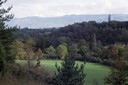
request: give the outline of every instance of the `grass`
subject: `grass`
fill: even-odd
[[[86,75],[85,82],[86,84],[84,85],[95,85],[95,83],[97,80],[99,85],[104,85],[104,80],[105,76],[107,76],[110,70],[109,67],[101,65],[94,63],[88,63],[88,61],[85,65],[85,71]],[[56,61],[58,64],[59,65],[61,65],[61,61],[59,60],[43,60],[40,62],[42,63],[40,64],[46,68],[48,72],[50,72],[51,75],[53,75],[56,70],[55,65]],[[77,61],[75,62],[79,64],[79,65],[83,63],[84,62]],[[18,63],[25,63],[25,61],[18,61]]]

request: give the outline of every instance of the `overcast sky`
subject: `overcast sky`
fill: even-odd
[[[16,18],[23,17],[33,16],[50,17],[59,16],[75,14],[128,14],[128,0],[8,0],[6,4],[6,6],[7,6],[13,5],[13,7],[11,11],[11,13],[14,13]]]

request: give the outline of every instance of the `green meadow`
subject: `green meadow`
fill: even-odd
[[[110,70],[109,67],[95,63],[89,63],[88,61],[85,65],[85,70],[86,76],[85,81],[85,85],[95,85],[96,83],[96,82],[100,85],[104,85],[104,80],[105,76],[107,76]],[[55,75],[54,74],[56,70],[55,65],[56,61],[58,65],[61,66],[61,62],[63,61],[60,60],[42,60],[41,62],[41,66],[43,66],[51,75]],[[19,60],[16,62],[23,64],[26,62],[24,61],[19,61]],[[75,62],[79,64],[79,65],[83,63],[84,62],[77,61]],[[35,63],[37,62],[33,61],[31,62]]]

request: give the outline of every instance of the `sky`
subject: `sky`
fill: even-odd
[[[4,5],[5,7],[10,6],[12,5],[13,7],[11,11],[9,12],[14,14],[16,18],[19,18],[31,16],[48,17],[52,17],[68,15],[77,14],[77,15],[84,14],[84,15],[91,14],[128,14],[128,0],[8,0],[6,4]]]

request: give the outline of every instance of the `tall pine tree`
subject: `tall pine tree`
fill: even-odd
[[[56,71],[55,76],[52,80],[52,84],[55,85],[83,85],[85,80],[85,76],[86,76],[84,72],[85,63],[80,65],[80,66],[77,64],[75,64],[75,60],[74,57],[70,56],[67,56],[67,58],[66,56],[61,64],[62,66],[61,67],[56,64],[55,67],[56,65],[57,73]]]
[[[3,75],[5,73],[5,69],[7,66],[8,65],[12,62],[13,62],[14,58],[15,58],[11,51],[11,49],[10,45],[12,44],[13,40],[14,40],[12,32],[14,30],[5,25],[5,21],[8,21],[13,18],[13,15],[12,14],[8,14],[12,7],[7,7],[9,8],[5,9],[1,6],[5,3],[6,3],[7,0],[0,0],[0,44],[1,42],[0,48],[1,52],[0,59],[0,73]]]

